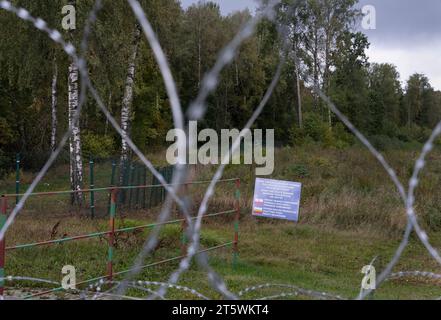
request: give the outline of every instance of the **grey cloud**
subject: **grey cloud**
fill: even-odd
[[[361,0],[358,6],[372,5],[376,8],[377,20],[377,30],[363,31],[368,35],[371,40],[387,43],[413,44],[418,43],[441,39],[441,1],[439,0]]]
[[[259,3],[255,0],[210,0],[213,2],[219,3],[222,13],[226,15],[235,11],[242,10],[249,8],[251,12],[255,12],[254,11],[257,6],[256,3]],[[199,1],[197,0],[181,0],[181,2],[184,8],[186,8],[192,4],[196,3]]]

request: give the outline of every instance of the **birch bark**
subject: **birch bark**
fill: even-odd
[[[127,142],[127,139],[130,135],[132,111],[133,93],[136,68],[136,61],[138,53],[140,40],[141,36],[141,30],[139,26],[136,26],[132,45],[132,52],[129,61],[126,81],[124,95],[122,103],[121,114],[122,141],[121,146],[121,171],[120,181],[122,182],[123,178],[123,174],[125,165],[127,164],[130,157],[130,149]]]
[[[72,133],[69,140],[70,156],[70,171],[71,187],[73,191],[78,191],[82,189],[83,183],[83,168],[82,163],[81,140],[81,132],[79,122],[79,118],[75,121],[75,115],[79,106],[79,95],[78,88],[79,70],[75,63],[72,62],[69,67],[68,82],[68,113],[69,125],[72,129]],[[77,192],[72,195],[72,204],[82,205],[82,192]]]
[[[57,107],[58,101],[57,92],[58,72],[58,68],[56,58],[54,58],[54,66],[52,83],[51,92],[51,115],[52,119],[51,130],[51,151],[55,151],[56,147],[57,127],[58,127],[57,114]]]

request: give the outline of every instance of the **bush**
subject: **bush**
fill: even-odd
[[[82,135],[82,149],[83,155],[86,159],[90,157],[99,158],[108,158],[115,153],[115,146],[113,138],[106,136],[98,135],[91,133],[87,132]]]
[[[283,175],[283,176],[289,178],[289,179],[298,178],[306,178],[310,176],[310,173],[308,169],[305,165],[301,164],[297,164],[289,166],[284,170]]]
[[[327,122],[323,121],[320,116],[314,113],[306,113],[304,117],[304,127],[301,129],[297,127],[293,128],[290,133],[290,141],[292,145],[301,145],[316,142],[320,143],[327,147],[335,147],[341,149],[349,146],[354,143],[354,138],[345,128],[341,123],[337,123],[331,130]]]
[[[415,142],[424,143],[427,141],[431,134],[432,130],[428,129],[429,128],[420,127],[416,125],[412,125],[412,127],[411,128],[407,127],[403,127],[399,129],[398,130],[397,138],[404,142]]]
[[[437,232],[441,230],[441,214],[439,209],[441,208],[437,207],[431,207],[428,212],[425,216],[425,221],[432,231],[436,231]]]
[[[302,129],[295,127],[291,130],[290,135],[290,140],[293,145],[303,144],[310,141],[320,142],[324,142],[325,140],[329,140],[330,136],[329,133],[329,129],[327,125],[320,117],[320,116],[314,113],[305,113],[304,118],[303,125]]]
[[[384,125],[383,126],[383,130],[382,130],[384,134],[390,137],[397,137],[397,132],[399,132],[399,127],[394,122],[390,121],[385,121]]]
[[[368,138],[371,143],[377,150],[382,151],[389,149],[402,149],[405,147],[405,143],[399,139],[397,138],[392,138],[386,135],[375,135]]]
[[[10,158],[0,149],[0,178],[2,178],[7,172],[9,170],[13,167],[11,164]]]

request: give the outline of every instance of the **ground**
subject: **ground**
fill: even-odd
[[[287,148],[276,151],[276,169],[273,178],[303,182],[303,197],[299,223],[256,219],[250,216],[250,209],[254,177],[252,168],[244,166],[229,166],[224,177],[242,179],[241,215],[238,264],[233,268],[231,246],[208,254],[212,266],[224,278],[229,289],[236,293],[256,285],[271,284],[290,285],[353,299],[358,295],[362,278],[361,269],[376,257],[374,265],[379,271],[388,263],[400,242],[406,222],[404,210],[396,191],[382,169],[368,153],[357,147],[342,150],[310,148]],[[97,219],[90,220],[87,208],[81,212],[70,209],[65,195],[31,200],[7,235],[7,246],[108,230],[107,195],[97,195]],[[6,275],[28,276],[61,281],[61,268],[69,263],[77,268],[78,282],[106,274],[107,240],[104,236],[94,240],[84,240],[45,247],[24,249],[7,252]],[[417,195],[417,209],[421,223],[428,231],[430,239],[436,248],[441,248],[439,201],[438,196],[441,152],[437,151],[431,157]],[[433,299],[441,296],[441,285],[439,281],[413,277],[385,282],[372,298],[379,299]],[[440,274],[441,269],[413,235],[402,259],[393,271],[427,271]],[[115,271],[129,269],[150,230],[120,235],[116,240]],[[234,236],[233,216],[209,218],[204,224],[201,243],[205,248],[231,242]],[[146,264],[180,255],[181,225],[175,224],[164,228],[157,248]],[[157,207],[147,210],[119,208],[116,227],[127,227],[152,223],[159,212]],[[387,151],[385,155],[404,182],[409,176],[418,150]],[[209,285],[205,274],[193,265],[178,284],[192,288],[210,298],[220,297]],[[208,212],[216,212],[231,209],[234,205],[234,185],[230,183],[220,184]],[[63,190],[68,185],[66,167],[61,165],[51,170],[39,190]],[[137,276],[137,280],[154,281],[166,281],[178,262],[173,262],[149,268]],[[25,295],[28,290],[43,290],[55,286],[16,281],[7,285]],[[260,298],[294,290],[286,288],[268,288],[251,292],[243,298]],[[109,179],[109,163],[97,164],[97,186],[107,186]],[[194,295],[181,290],[171,289],[166,298],[194,299]],[[0,184],[0,191],[9,192],[14,189],[10,176]],[[200,202],[203,187],[193,187],[190,191],[196,204]],[[208,178],[215,168],[198,168],[200,180]],[[29,183],[34,175],[23,171],[24,182]],[[134,297],[146,296],[146,292],[132,291]],[[304,299],[304,296],[289,296],[289,298]]]

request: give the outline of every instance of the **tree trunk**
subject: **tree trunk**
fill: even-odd
[[[319,31],[315,30],[314,35],[314,39],[313,60],[313,65],[314,63],[313,70],[313,76],[314,86],[319,89],[319,72],[320,68],[319,66],[318,49],[319,51],[318,44],[318,32]],[[315,107],[317,111],[319,107],[319,99],[318,95],[314,93],[313,95],[314,107]]]
[[[331,39],[331,35],[329,30],[326,31],[325,50],[325,66],[323,84],[323,90],[326,95],[330,94],[329,93],[330,83],[330,61]],[[327,108],[328,124],[329,128],[332,128],[332,114],[330,108]]]
[[[200,26],[199,24],[198,37],[198,89],[200,89],[202,78],[202,62],[201,53],[202,49],[201,38],[201,33]]]
[[[57,128],[58,124],[57,117],[57,92],[58,72],[58,68],[56,58],[54,58],[54,66],[52,84],[52,93],[51,91],[52,96],[51,111],[52,118],[51,143],[51,150],[55,152],[56,146]]]
[[[121,161],[120,165],[122,170],[121,171],[120,180],[121,184],[123,180],[124,167],[127,163],[130,157],[130,149],[125,138],[130,136],[130,131],[132,110],[131,110],[133,98],[133,92],[135,76],[136,66],[136,60],[138,53],[139,46],[141,35],[141,31],[139,26],[137,25],[135,29],[133,43],[132,54],[130,57],[129,64],[125,86],[124,96],[123,99],[121,113],[122,142],[121,151]]]
[[[73,191],[77,191],[82,190],[83,184],[83,170],[82,163],[81,140],[81,133],[79,123],[79,117],[75,122],[74,119],[79,106],[79,91],[78,86],[79,70],[75,63],[72,62],[69,67],[68,84],[68,111],[69,125],[72,129],[72,133],[69,140],[70,154],[70,169],[71,187]],[[82,192],[78,192],[72,195],[72,204],[82,205]]]
[[[296,81],[297,91],[298,111],[298,120],[299,128],[302,129],[303,127],[303,120],[302,107],[301,88],[300,83],[299,68],[297,62],[297,60],[295,64]]]

